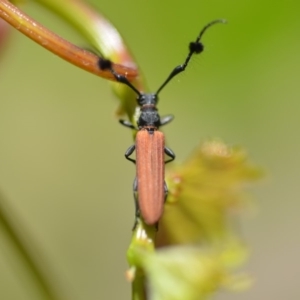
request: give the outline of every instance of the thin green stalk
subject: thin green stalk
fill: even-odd
[[[54,300],[65,300],[70,298],[62,295],[62,290],[51,280],[48,278],[55,278],[54,276],[50,276],[49,266],[46,265],[44,259],[42,260],[43,266],[37,262],[37,258],[42,256],[40,251],[38,251],[28,233],[24,231],[24,226],[20,224],[20,218],[8,208],[7,201],[1,193],[0,195],[0,227],[6,235],[13,248],[17,253],[22,262],[26,266],[26,270],[34,282],[37,289],[38,288],[45,299]],[[18,220],[18,225],[17,222],[14,220]]]

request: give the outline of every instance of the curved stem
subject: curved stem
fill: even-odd
[[[0,0],[0,17],[28,37],[43,47],[67,61],[87,71],[104,78],[114,81],[116,81],[114,75],[108,70],[101,70],[98,66],[98,61],[100,58],[96,55],[90,52],[80,48],[72,44],[50,31],[27,15],[7,0]],[[114,64],[113,67],[118,73],[123,74],[130,80],[134,79],[137,75],[137,70],[120,65]]]
[[[94,47],[103,54],[104,57],[121,64],[132,68],[137,69],[136,64],[131,54],[120,33],[108,19],[103,16],[100,12],[89,5],[86,1],[78,0],[30,0],[36,2],[52,11],[63,18],[63,20],[68,22],[78,32]]]

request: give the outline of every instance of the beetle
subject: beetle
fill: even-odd
[[[200,41],[202,36],[207,29],[211,26],[218,23],[225,23],[226,21],[222,19],[217,19],[207,24],[201,31],[194,42],[189,43],[189,52],[183,64],[176,66],[167,78],[155,93],[142,93],[133,86],[125,76],[119,74],[113,69],[110,61],[105,59],[100,59],[98,64],[101,69],[109,69],[118,82],[125,84],[137,94],[137,103],[140,108],[140,114],[137,121],[137,128],[131,122],[124,120],[120,120],[121,124],[127,127],[138,131],[136,135],[135,144],[129,147],[125,153],[126,159],[136,164],[136,176],[133,186],[136,211],[136,220],[141,216],[145,223],[149,225],[157,225],[163,213],[164,203],[167,197],[168,189],[164,179],[165,168],[164,165],[174,160],[175,156],[174,152],[165,145],[165,141],[164,134],[158,129],[162,126],[167,124],[173,120],[173,115],[168,115],[161,118],[156,107],[158,102],[158,95],[171,79],[185,70],[193,54],[199,54],[204,50],[204,46]],[[136,150],[136,160],[130,157]],[[164,158],[165,154],[169,157],[165,162]]]

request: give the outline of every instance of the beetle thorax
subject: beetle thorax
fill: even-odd
[[[158,99],[156,94],[142,94],[138,97],[137,101],[140,106],[140,115],[137,122],[139,129],[146,127],[150,127],[153,128],[158,129],[160,125],[160,117],[157,110],[156,106],[157,102]]]
[[[160,117],[155,106],[153,105],[143,105],[145,106],[141,107],[141,113],[138,120],[138,127],[141,128],[149,126],[152,127],[159,128],[160,124]]]

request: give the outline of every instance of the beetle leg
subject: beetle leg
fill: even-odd
[[[168,195],[168,188],[166,183],[164,180],[164,199],[165,203]]]
[[[126,151],[125,154],[125,158],[128,160],[134,162],[132,163],[136,163],[136,160],[129,157],[134,151],[135,149],[135,145],[130,146]]]
[[[165,154],[171,158],[167,160],[166,159],[165,164],[170,162],[174,160],[175,158],[175,154],[170,148],[166,147],[164,149]]]
[[[134,198],[135,212],[135,218],[134,225],[132,230],[134,230],[137,224],[138,220],[138,219],[140,216],[140,212],[138,203],[138,199],[137,184],[137,178],[135,177],[133,184],[133,194]]]
[[[160,126],[166,125],[167,124],[173,120],[174,118],[174,116],[172,115],[169,115],[161,117],[160,122]]]
[[[131,129],[138,130],[138,128],[137,128],[130,122],[126,120],[119,120],[119,123],[122,125]]]

